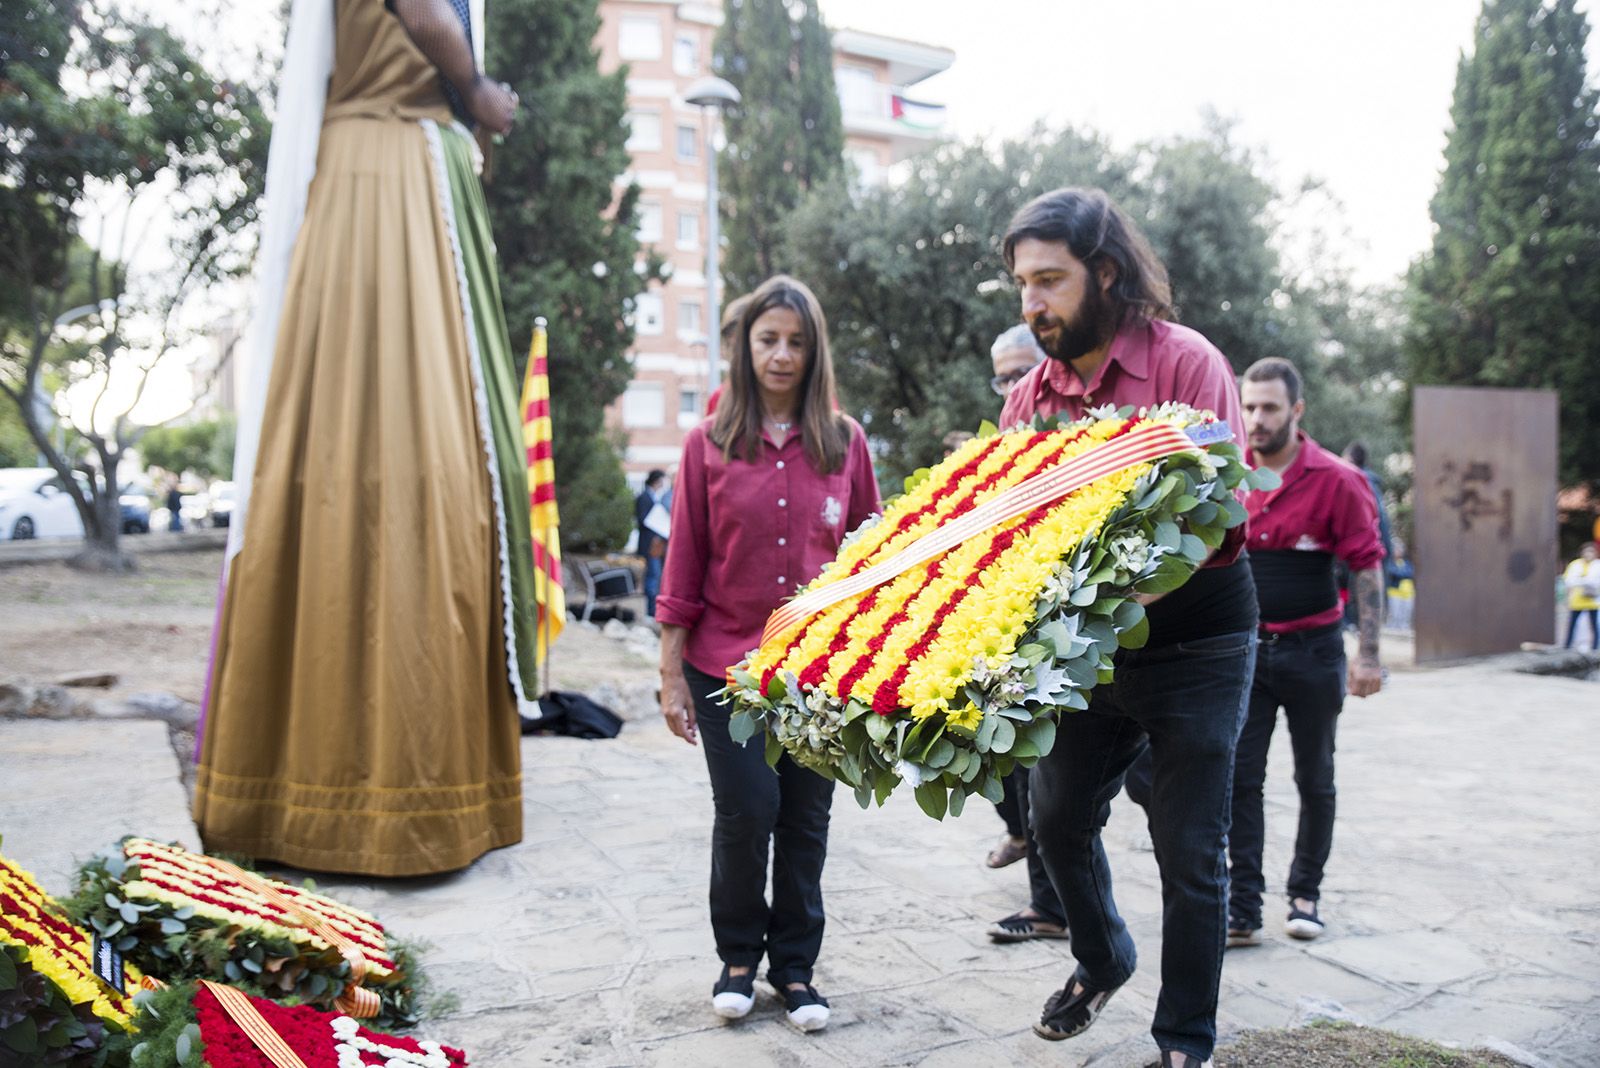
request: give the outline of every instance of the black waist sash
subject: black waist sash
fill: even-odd
[[[1316,551],[1251,549],[1249,557],[1259,602],[1261,621],[1265,623],[1289,622],[1326,612],[1338,605],[1338,591],[1333,568],[1334,558],[1331,553]]]

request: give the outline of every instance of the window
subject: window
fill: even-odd
[[[701,422],[703,407],[703,399],[700,391],[693,389],[680,389],[679,397],[678,425],[680,429],[691,429]]]
[[[662,52],[661,30],[659,19],[652,15],[624,15],[620,20],[619,43],[619,56],[626,60],[652,60],[661,58]]]
[[[622,398],[622,419],[625,427],[659,427],[665,424],[665,410],[664,389],[662,384],[636,381],[629,384]]]
[[[695,126],[688,124],[678,124],[676,132],[676,147],[677,157],[681,160],[692,161],[698,158],[697,132]]]
[[[638,204],[638,219],[635,236],[642,242],[653,243],[662,240],[663,214],[661,204],[641,200]]]
[[[881,100],[881,90],[872,70],[868,68],[852,66],[842,66],[835,69],[835,81],[842,111],[847,115],[861,115],[885,118],[889,117]]]
[[[679,302],[678,311],[678,330],[680,334],[692,335],[698,338],[702,332],[701,304],[697,301],[686,301]]]
[[[634,300],[633,325],[636,334],[643,336],[660,335],[663,331],[663,302],[660,294],[647,292],[637,295]]]
[[[676,246],[680,249],[694,249],[700,246],[700,213],[696,211],[680,211],[677,216]]]
[[[674,71],[679,75],[689,76],[699,72],[699,54],[698,41],[694,35],[680,33],[675,36],[673,54]]]
[[[630,133],[625,147],[630,151],[658,151],[661,147],[661,119],[659,113],[648,111],[629,112],[628,118]]]
[[[883,184],[884,170],[880,164],[877,150],[865,147],[854,147],[846,150],[846,158],[855,170],[854,188],[859,191]]]

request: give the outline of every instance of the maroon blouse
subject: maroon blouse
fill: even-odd
[[[879,496],[864,432],[854,420],[848,419],[851,437],[843,467],[831,474],[819,474],[805,455],[800,433],[791,434],[781,447],[764,435],[757,461],[724,460],[720,448],[709,439],[709,419],[690,432],[685,442],[673,495],[670,536],[656,615],[659,623],[689,628],[684,659],[704,673],[720,676],[756,647],[768,615],[833,559],[844,536],[879,509]]]

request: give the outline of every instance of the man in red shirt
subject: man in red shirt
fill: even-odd
[[[1252,669],[1257,623],[1256,599],[1248,564],[1240,558],[1242,527],[1231,535],[1187,584],[1161,597],[1147,599],[1150,634],[1145,648],[1117,653],[1114,680],[1094,689],[1088,710],[1062,713],[1055,747],[1032,771],[1029,800],[1038,850],[1064,906],[1078,965],[1071,979],[1046,1004],[1035,1032],[1048,1039],[1069,1038],[1086,1030],[1136,966],[1135,945],[1114,903],[1101,832],[1127,770],[1148,740],[1153,768],[1148,821],[1163,884],[1162,986],[1151,1030],[1167,1068],[1198,1068],[1211,1057],[1227,914],[1225,854],[1234,751]],[[1062,189],[1038,198],[1017,212],[1004,239],[1003,254],[1021,293],[1023,314],[1049,358],[1020,381],[1007,398],[1001,422],[1010,427],[1036,415],[1075,418],[1099,405],[1142,407],[1173,400],[1213,411],[1241,436],[1237,386],[1227,360],[1202,335],[1172,322],[1166,271],[1129,218],[1099,190]]]
[[[1237,749],[1229,846],[1231,873],[1228,946],[1259,944],[1264,886],[1262,867],[1264,829],[1263,792],[1268,750],[1280,706],[1288,725],[1300,802],[1298,833],[1287,885],[1290,907],[1285,931],[1297,939],[1315,939],[1324,929],[1317,905],[1335,820],[1334,749],[1336,724],[1346,690],[1361,698],[1377,692],[1382,684],[1379,651],[1383,557],[1375,499],[1363,472],[1318,446],[1299,426],[1305,405],[1300,374],[1290,361],[1268,357],[1247,369],[1240,391],[1252,463],[1278,472],[1282,481],[1278,489],[1246,493],[1249,555],[1260,607],[1261,630],[1247,717]],[[1341,607],[1333,569],[1336,558],[1348,565],[1359,622],[1359,652],[1346,671]]]

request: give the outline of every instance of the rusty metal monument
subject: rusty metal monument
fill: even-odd
[[[1556,494],[1558,426],[1557,395],[1554,391],[1463,387],[1417,387],[1414,397],[1414,532],[1412,553],[1416,569],[1415,647],[1418,664],[1516,650],[1523,641],[1550,643],[1555,637],[1555,580],[1558,563]]]

